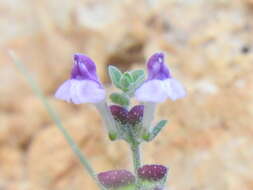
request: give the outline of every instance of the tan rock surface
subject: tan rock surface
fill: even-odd
[[[1,0],[0,5],[0,80],[0,189],[7,190],[92,190],[98,189],[83,169],[40,102],[33,94],[21,75],[16,70],[6,53],[9,48],[14,49],[31,71],[59,113],[65,126],[94,166],[96,172],[117,168],[131,168],[129,150],[124,142],[110,142],[106,136],[100,117],[92,105],[75,106],[56,100],[52,97],[55,90],[69,75],[72,54],[76,52],[84,52],[96,61],[100,78],[110,89],[106,68],[110,64],[116,65],[124,69],[144,67],[144,60],[155,51],[162,50],[168,53],[167,59],[175,77],[181,80],[187,88],[188,95],[185,99],[174,102],[169,101],[159,107],[156,120],[163,118],[169,120],[168,126],[154,142],[143,145],[144,150],[143,155],[145,163],[160,163],[170,166],[169,186],[171,190],[253,190],[253,151],[252,147],[253,139],[252,117],[253,113],[253,82],[252,67],[253,59],[252,34],[253,30],[251,1],[201,0],[182,1],[178,0],[142,0],[138,1],[88,0],[69,1],[65,0],[19,1]]]

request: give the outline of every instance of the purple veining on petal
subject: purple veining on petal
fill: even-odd
[[[74,65],[72,69],[71,76],[72,79],[83,80],[90,80],[97,81],[98,83],[98,78],[96,72],[96,66],[94,62],[87,56],[79,53],[74,55]]]
[[[128,116],[128,121],[130,124],[134,124],[139,123],[142,119],[143,117],[144,105],[137,105],[135,106],[129,111]]]
[[[111,105],[110,108],[112,114],[115,120],[119,121],[122,124],[126,124],[128,121],[128,110],[121,106],[115,105]]]
[[[149,59],[147,63],[148,75],[148,80],[153,80],[155,79],[160,80],[164,80],[170,78],[171,78],[171,76],[168,67],[165,65],[164,60],[164,54],[162,53],[154,53]]]
[[[168,169],[165,166],[161,165],[144,165],[144,166],[138,169],[138,176],[143,179],[156,181],[160,180],[166,176],[167,172]]]
[[[113,170],[104,172],[98,174],[98,179],[102,185],[106,187],[107,188],[115,188],[124,186],[132,184],[136,183],[135,182],[135,176],[130,172],[126,170]]]

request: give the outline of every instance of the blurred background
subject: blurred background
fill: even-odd
[[[97,63],[99,76],[108,89],[113,90],[108,80],[107,67],[110,64],[120,67],[123,71],[134,68],[143,68],[146,59],[155,52],[163,51],[168,54],[166,59],[175,77],[184,84],[188,92],[188,97],[175,102],[169,101],[160,105],[157,114],[157,119],[168,119],[169,123],[158,138],[151,143],[143,145],[144,164],[159,163],[170,167],[168,186],[173,190],[253,190],[253,129],[252,125],[253,105],[253,46],[253,0],[102,0],[0,0],[0,149],[0,190],[97,190],[96,186],[80,165],[40,102],[34,95],[21,74],[17,70],[7,55],[7,49],[13,49],[28,67],[51,102],[57,109],[66,127],[89,158],[97,171],[124,168],[131,169],[131,157],[128,148],[124,142],[110,142],[105,134],[100,117],[92,105],[81,105],[77,106],[56,100],[53,95],[57,87],[69,77],[73,53],[80,52],[87,54]]]

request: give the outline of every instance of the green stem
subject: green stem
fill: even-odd
[[[51,117],[54,121],[57,127],[62,133],[73,152],[79,159],[80,162],[84,168],[93,179],[99,187],[101,190],[105,190],[105,189],[99,182],[97,178],[97,176],[91,165],[80,149],[75,142],[73,138],[69,135],[68,131],[64,128],[62,123],[57,113],[49,103],[46,97],[45,97],[35,81],[32,77],[27,68],[21,63],[13,52],[9,52],[9,53],[12,58],[14,63],[24,76],[30,85],[33,91],[38,97],[41,101]]]
[[[137,177],[136,190],[139,190],[141,186],[140,181],[138,175],[138,170],[141,166],[141,161],[140,148],[140,144],[138,143],[133,143],[131,146],[133,161],[134,168],[136,179]]]
[[[141,166],[141,158],[140,147],[140,143],[136,138],[134,134],[134,132],[131,127],[133,126],[128,126],[129,141],[128,142],[131,148],[132,154],[133,163],[133,167],[135,172],[135,175],[137,179],[136,188],[136,190],[139,190],[141,186],[140,181],[138,177],[138,170]]]
[[[138,168],[142,167],[141,166],[141,161],[140,152],[140,148],[139,144],[133,143],[135,144],[131,145],[131,147],[133,159],[134,170],[136,175],[138,174]]]

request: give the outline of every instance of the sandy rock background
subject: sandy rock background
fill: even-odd
[[[33,94],[21,75],[12,64],[6,52],[11,47],[29,68],[60,115],[66,127],[89,158],[97,172],[116,168],[131,168],[129,150],[124,142],[110,142],[105,135],[100,117],[92,105],[75,106],[54,99],[53,95],[57,87],[68,77],[71,66],[72,53],[84,52],[96,61],[101,80],[110,88],[106,69],[109,64],[119,66],[124,70],[132,68],[142,68],[147,57],[159,50],[168,52],[167,60],[175,77],[181,80],[187,88],[188,95],[185,99],[174,102],[169,101],[159,106],[156,119],[169,118],[169,124],[160,136],[152,143],[143,145],[144,150],[143,155],[145,163],[160,163],[170,166],[170,174],[168,185],[171,190],[253,190],[253,128],[252,124],[253,108],[253,46],[253,0],[146,0],[35,0],[0,0],[0,7],[0,129],[0,190],[92,190],[98,189],[82,168],[40,102]]]

